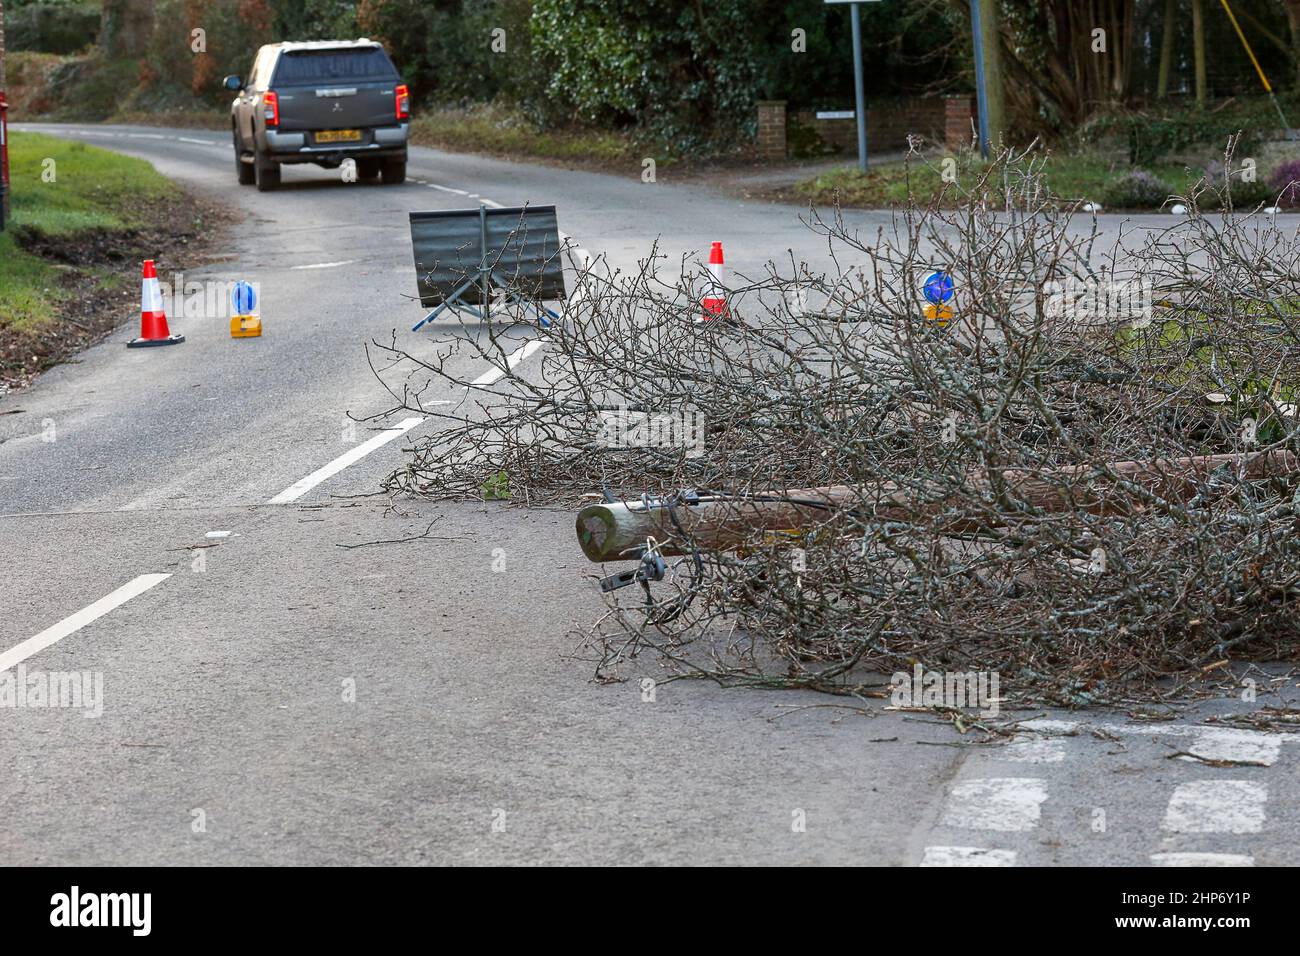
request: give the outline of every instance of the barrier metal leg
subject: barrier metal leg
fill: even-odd
[[[412,327],[412,331],[418,331],[423,325],[437,317],[441,312],[448,308],[467,308],[479,315],[473,307],[463,303],[457,304],[462,293],[463,293],[476,283],[477,279],[470,279],[460,285],[441,304]]]

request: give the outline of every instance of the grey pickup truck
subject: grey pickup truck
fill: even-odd
[[[381,45],[365,38],[352,41],[283,42],[260,47],[249,78],[226,76],[224,86],[240,94],[231,107],[234,152],[239,182],[266,192],[280,185],[280,165],[311,163],[333,170],[349,159],[355,161],[358,180],[372,180],[379,175],[387,185],[405,181],[409,122],[409,90]]]

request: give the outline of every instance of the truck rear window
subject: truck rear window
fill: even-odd
[[[273,79],[276,84],[308,83],[346,79],[392,79],[397,77],[396,71],[386,54],[380,47],[367,48],[289,52],[282,56]]]

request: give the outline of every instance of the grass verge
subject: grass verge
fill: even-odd
[[[959,190],[945,189],[941,159],[919,159],[909,163],[876,167],[865,174],[852,167],[837,169],[799,182],[792,189],[795,198],[820,204],[831,204],[837,201],[844,206],[882,208],[906,204],[910,191],[923,206],[936,198],[942,206],[951,208],[962,204]],[[1054,194],[1068,200],[1084,200],[1103,202],[1103,194],[1116,177],[1130,170],[1127,163],[1095,155],[1053,154],[1047,162],[1044,171],[1045,182]],[[1190,184],[1188,171],[1183,165],[1171,163],[1154,166],[1150,171],[1177,188]],[[959,183],[974,184],[987,167],[981,160],[961,159],[955,170]]]
[[[0,391],[27,383],[37,373],[104,335],[130,316],[125,304],[138,288],[124,278],[144,258],[156,258],[162,269],[171,249],[181,248],[181,255],[191,257],[221,221],[209,204],[191,197],[143,161],[57,137],[14,132],[10,141],[11,181],[11,216],[0,238]]]
[[[529,158],[608,169],[640,169],[643,158],[653,157],[658,167],[669,166],[681,159],[671,148],[647,143],[628,132],[588,129],[579,127],[557,130],[539,131],[519,114],[495,105],[481,105],[470,108],[432,107],[416,111],[411,128],[411,143],[451,151],[480,153],[507,158]]]

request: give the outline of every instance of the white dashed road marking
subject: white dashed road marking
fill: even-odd
[[[295,483],[269,500],[268,504],[283,504],[293,502],[316,486],[387,443],[404,434],[410,429],[424,421],[425,417],[411,417],[403,420],[393,427],[386,429],[368,440],[354,447],[347,452],[316,471]]]
[[[339,261],[300,265],[291,267],[291,271],[312,270],[338,267],[353,264],[357,260],[344,260]]]
[[[1256,833],[1261,831],[1265,817],[1266,785],[1245,781],[1221,780],[1203,780],[1180,784],[1171,797],[1162,826],[1165,830],[1182,833]]]
[[[925,848],[923,858],[920,864],[923,867],[1009,867],[1015,865],[1016,855],[1015,851],[959,846],[931,846]]]
[[[94,621],[171,576],[167,572],[141,575],[85,608],[62,620],[0,655],[0,672],[7,670]]]
[[[941,822],[947,826],[1008,832],[1030,830],[1037,826],[1047,793],[1044,779],[1015,777],[974,780],[954,786]]]
[[[541,347],[542,343],[537,340],[531,340],[507,356],[506,362],[508,369],[514,369],[518,364],[526,359]],[[492,384],[504,376],[505,370],[498,367],[493,367],[473,381],[469,387],[484,387]]]

